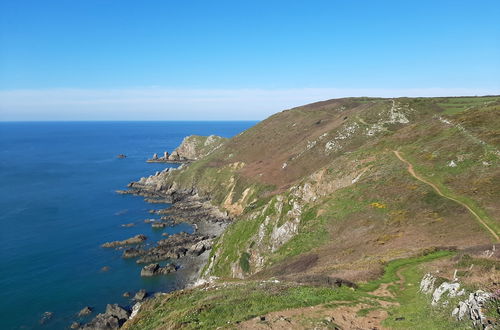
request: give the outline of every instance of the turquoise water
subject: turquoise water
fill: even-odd
[[[0,329],[63,329],[69,326],[80,309],[88,305],[101,312],[107,303],[130,304],[130,300],[121,296],[126,291],[134,292],[143,288],[149,291],[168,290],[175,288],[178,279],[173,275],[144,279],[139,276],[140,268],[133,260],[122,260],[120,251],[99,248],[104,242],[128,238],[137,234],[145,234],[149,241],[160,239],[162,231],[172,233],[192,230],[185,224],[157,231],[142,221],[152,217],[147,210],[163,206],[145,203],[141,197],[115,194],[115,190],[124,188],[127,183],[172,165],[148,163],[144,161],[155,152],[171,151],[182,141],[183,137],[191,134],[232,136],[251,126],[255,122],[59,122],[55,123],[0,123]],[[53,312],[53,317],[43,325],[38,322],[44,312]],[[135,227],[123,228],[121,224],[135,222]],[[120,153],[127,154],[127,159],[115,158]],[[108,272],[100,271],[103,266],[111,267]]]

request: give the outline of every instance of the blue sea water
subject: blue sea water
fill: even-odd
[[[213,134],[230,137],[252,126],[256,122],[87,122],[15,123],[0,123],[0,329],[65,329],[74,321],[89,321],[76,318],[75,314],[85,306],[93,306],[97,312],[103,311],[107,303],[130,304],[130,300],[121,296],[126,291],[134,292],[143,288],[149,291],[172,290],[177,284],[176,275],[147,278],[140,278],[140,266],[133,261],[121,259],[121,252],[99,247],[104,242],[125,239],[138,234],[145,234],[149,241],[160,240],[162,232],[172,233],[192,230],[186,223],[160,231],[154,230],[142,220],[152,217],[147,210],[168,206],[145,203],[141,197],[115,194],[115,190],[124,189],[127,183],[174,165],[145,163],[146,159],[156,152],[171,151],[189,134],[208,135]],[[53,317],[43,325],[39,322],[44,312],[53,312]],[[120,225],[135,222],[135,227],[125,228]],[[127,154],[127,159],[117,159],[117,154]],[[108,266],[110,271],[100,271],[103,266]]]

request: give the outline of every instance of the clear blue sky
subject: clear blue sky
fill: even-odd
[[[326,1],[209,1],[47,0],[1,0],[0,8],[0,119],[70,119],[74,108],[75,119],[115,119],[113,111],[126,104],[128,119],[140,119],[140,108],[146,119],[182,119],[168,95],[180,90],[199,101],[183,107],[205,118],[198,103],[208,98],[220,100],[220,108],[227,107],[233,99],[233,111],[227,110],[228,119],[258,119],[285,106],[301,104],[301,97],[285,103],[286,95],[304,93],[304,101],[310,101],[311,95],[327,98],[329,88],[333,97],[360,92],[367,94],[434,94],[427,89],[438,89],[443,93],[475,93],[500,91],[500,1],[438,1],[386,1],[382,0]],[[266,100],[278,108],[248,113],[248,100],[258,96],[242,96],[241,91],[266,95]],[[51,105],[66,104],[65,113],[48,110],[48,100],[60,100]],[[108,111],[109,117],[94,114],[91,106],[84,107],[86,100],[102,113]],[[134,100],[136,106],[132,108],[127,100]],[[244,115],[235,115],[241,107]],[[277,92],[282,99],[272,99]],[[255,103],[256,107],[265,107],[263,103]],[[34,106],[39,99],[40,109]]]

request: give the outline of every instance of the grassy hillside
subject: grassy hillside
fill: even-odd
[[[463,248],[499,242],[500,225],[500,96],[484,97],[414,98],[383,99],[375,98],[349,98],[324,101],[280,112],[233,138],[209,155],[178,171],[173,171],[167,180],[183,188],[196,187],[200,194],[210,196],[213,202],[233,216],[235,220],[215,244],[203,274],[228,280],[234,278],[251,280],[237,290],[251,290],[260,300],[254,282],[275,278],[281,281],[306,283],[313,276],[332,276],[359,283],[374,281],[382,275],[390,260],[413,257],[437,248]],[[320,304],[339,299],[368,299],[360,293],[350,298],[337,298],[314,293],[321,301],[309,301],[307,297],[298,298],[306,288],[291,292],[286,286],[274,288],[282,299],[299,299],[302,303],[278,303],[257,311],[250,308],[240,321],[281,308],[294,308]],[[217,299],[197,291],[187,298],[181,293],[176,299]],[[226,296],[246,294],[232,291]],[[173,315],[174,311],[164,311],[162,315]],[[206,307],[208,314],[212,307]]]

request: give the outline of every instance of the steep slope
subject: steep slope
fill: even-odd
[[[321,102],[278,113],[237,136],[206,158],[170,176],[167,180],[185,188],[196,187],[200,194],[211,195],[213,201],[238,219],[220,239],[206,273],[219,276],[244,277],[267,269],[267,275],[290,273],[296,260],[289,258],[308,252],[313,254],[307,258],[316,260],[307,267],[307,272],[333,273],[355,280],[370,278],[379,272],[384,261],[407,255],[413,251],[438,246],[467,246],[495,241],[495,237],[464,207],[439,195],[429,186],[413,178],[406,170],[406,166],[394,155],[393,150],[398,150],[414,164],[416,171],[475,209],[495,232],[499,232],[498,182],[499,178],[498,156],[499,97],[484,98],[344,99]],[[465,109],[453,115],[445,114],[451,104]],[[306,271],[299,267],[298,273]]]
[[[165,173],[157,189],[197,192],[200,196],[210,197],[214,204],[235,219],[215,244],[202,276],[264,280],[271,278],[308,284],[334,277],[353,282],[370,281],[381,275],[387,262],[401,258],[408,258],[438,249],[461,249],[498,242],[500,230],[500,96],[485,97],[376,99],[372,98],[352,98],[324,101],[280,112],[233,138],[203,158],[179,170]],[[407,169],[412,164],[413,173]]]

